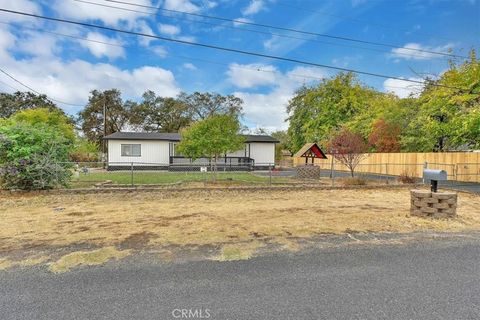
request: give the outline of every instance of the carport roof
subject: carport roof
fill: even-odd
[[[116,132],[109,135],[103,139],[110,140],[153,140],[176,141],[180,141],[181,137],[179,133],[169,133],[147,132]],[[261,142],[278,143],[279,141],[272,137],[267,135],[243,135],[247,142]]]

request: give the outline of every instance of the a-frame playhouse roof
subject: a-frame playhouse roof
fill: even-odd
[[[327,159],[326,155],[325,154],[316,143],[307,143],[293,156],[296,157],[301,157],[312,158]]]

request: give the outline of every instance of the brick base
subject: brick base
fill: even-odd
[[[300,166],[297,166],[296,169],[297,176],[298,178],[311,179],[319,179],[320,177],[320,173],[321,171],[319,166],[309,165],[304,165]]]
[[[437,193],[424,190],[411,190],[411,215],[416,216],[438,218],[456,217],[457,197],[457,193]]]

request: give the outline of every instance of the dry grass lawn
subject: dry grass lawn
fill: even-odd
[[[408,189],[387,189],[383,190],[327,190],[287,191],[273,190],[251,191],[223,191],[219,190],[178,192],[90,194],[84,195],[2,196],[0,203],[0,259],[11,256],[16,253],[28,251],[37,254],[51,249],[71,246],[98,247],[115,247],[121,250],[155,248],[172,246],[205,245],[224,246],[222,260],[230,260],[231,256],[245,255],[235,250],[235,245],[257,241],[285,244],[287,239],[313,236],[326,233],[381,232],[410,232],[427,230],[448,231],[480,230],[480,197],[463,193],[459,195],[458,217],[450,220],[432,220],[409,216],[410,196]]]

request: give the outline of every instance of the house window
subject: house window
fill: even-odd
[[[141,155],[141,144],[122,144],[121,147],[121,156],[140,157]]]
[[[172,152],[173,156],[179,157],[183,156],[178,150],[178,143],[172,143]]]

